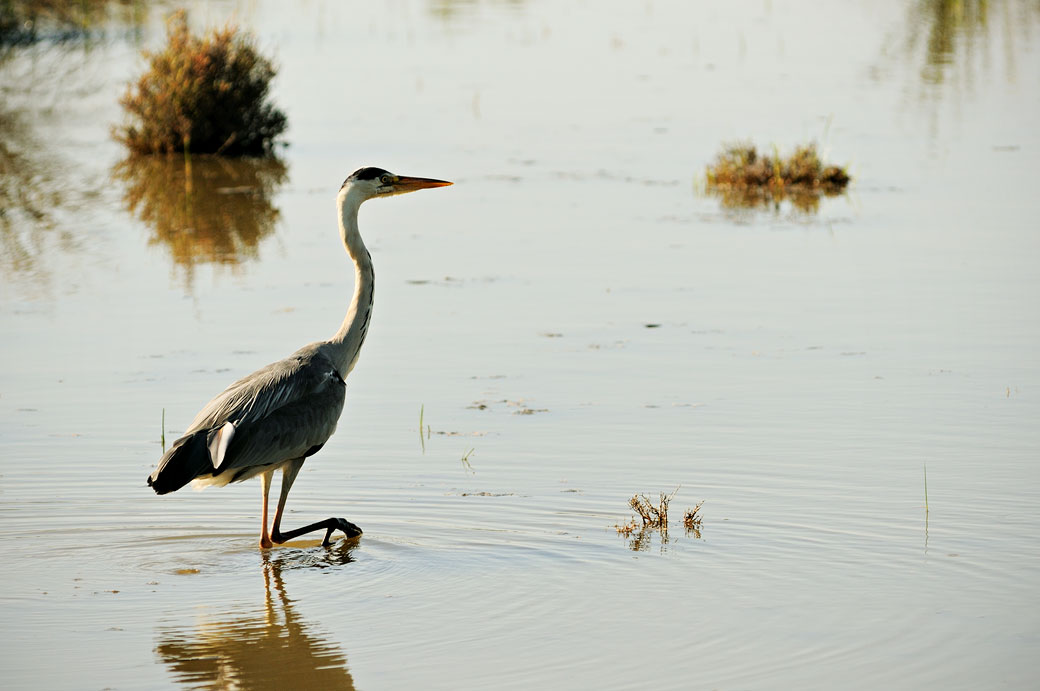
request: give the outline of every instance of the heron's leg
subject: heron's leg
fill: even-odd
[[[330,537],[335,530],[340,530],[349,538],[358,537],[363,533],[358,526],[342,518],[331,517],[325,520],[283,533],[280,530],[280,523],[289,491],[305,459],[301,458],[290,461],[283,466],[283,474],[278,505],[275,513],[271,536],[273,541],[280,544],[304,534],[325,528],[326,532],[322,545],[330,545]]]
[[[268,502],[269,492],[274,472],[272,469],[261,474],[262,498],[262,528],[260,540],[260,544],[261,548],[271,548],[273,545],[268,529]]]

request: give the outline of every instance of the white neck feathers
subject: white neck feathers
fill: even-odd
[[[370,323],[374,294],[374,274],[371,257],[360,235],[357,218],[360,205],[365,200],[352,185],[346,185],[337,197],[340,235],[345,248],[355,267],[355,282],[353,294],[345,317],[337,333],[327,344],[327,349],[341,377],[345,378],[355,365]]]

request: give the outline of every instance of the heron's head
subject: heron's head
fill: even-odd
[[[440,180],[397,175],[376,167],[365,167],[357,170],[346,179],[340,189],[340,195],[348,195],[355,196],[361,201],[377,197],[391,196],[415,191],[423,189],[447,186],[454,183]]]

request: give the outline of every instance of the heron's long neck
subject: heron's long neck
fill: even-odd
[[[371,257],[359,233],[357,218],[360,201],[348,193],[339,202],[339,226],[341,237],[347,252],[355,267],[355,283],[353,295],[345,317],[337,333],[328,343],[327,348],[341,377],[345,378],[355,365],[369,326],[374,298],[374,272]]]

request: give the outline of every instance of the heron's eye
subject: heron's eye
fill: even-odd
[[[391,179],[389,175],[382,175],[380,179],[382,184],[385,185],[389,185],[391,181]]]

